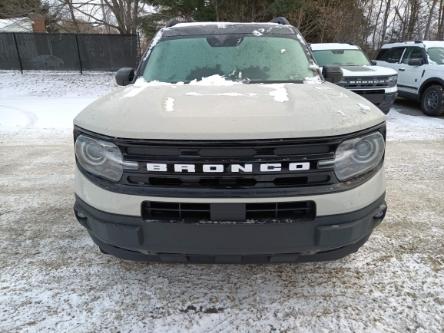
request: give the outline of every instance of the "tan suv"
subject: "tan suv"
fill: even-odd
[[[162,28],[136,70],[124,68],[116,74],[117,83],[124,86],[91,104],[76,117],[74,130],[76,163],[75,188],[76,196],[75,215],[102,251],[126,259],[171,262],[249,263],[260,262],[289,262],[336,259],[357,250],[369,237],[373,229],[384,217],[386,211],[383,163],[385,147],[385,116],[369,101],[345,89],[325,81],[300,33],[282,18],[270,23],[182,23]],[[324,74],[332,81],[342,78],[332,69]]]

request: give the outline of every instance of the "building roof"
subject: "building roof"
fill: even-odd
[[[31,19],[26,17],[21,17],[23,18],[18,18],[0,19],[0,31],[3,32],[32,32],[33,30],[32,25],[32,21]]]

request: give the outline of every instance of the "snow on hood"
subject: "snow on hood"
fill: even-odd
[[[244,139],[288,138],[330,136],[354,132],[379,124],[385,120],[384,114],[372,104],[363,98],[335,85],[326,82],[321,84],[245,84],[228,81],[220,77],[215,76],[189,84],[173,84],[154,82],[139,83],[133,87],[122,88],[98,100],[89,106],[76,117],[75,124],[83,128],[99,133],[118,137],[156,139],[219,139],[223,140]]]
[[[158,81],[151,81],[147,82],[143,77],[139,77],[134,84],[125,87],[121,97],[124,98],[130,98],[135,96],[144,91],[149,87],[166,86],[171,88],[175,88],[179,85],[183,85],[185,82],[170,83]],[[200,80],[194,80],[189,83],[189,85],[196,86],[232,86],[238,84],[242,84],[241,82],[237,82],[229,80],[227,80],[223,77],[219,75],[211,75],[213,76],[206,77]]]
[[[194,80],[189,83],[190,85],[203,86],[232,86],[238,84],[243,84],[240,82],[238,82],[230,80],[225,79],[223,76],[217,75],[213,75],[208,77],[203,78],[200,80]]]

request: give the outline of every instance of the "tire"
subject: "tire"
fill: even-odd
[[[442,86],[438,85],[432,85],[426,89],[423,93],[421,97],[421,108],[424,113],[429,116],[435,116],[433,117],[444,115],[444,90]]]

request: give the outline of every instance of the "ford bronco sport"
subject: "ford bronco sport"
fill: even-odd
[[[427,115],[432,116],[439,116],[444,115],[444,41],[418,41],[416,42],[408,42],[394,43],[383,45],[377,57],[377,61],[378,65],[394,69],[398,72],[398,88],[400,97],[416,100],[420,102],[422,111]]]
[[[383,220],[386,210],[383,164],[385,147],[385,116],[373,104],[346,89],[325,81],[300,33],[283,19],[268,23],[181,23],[161,29],[136,70],[125,68],[118,71],[115,78],[122,87],[91,104],[75,118],[74,134],[76,163],[75,180],[76,201],[74,209],[77,218],[103,252],[125,259],[170,262],[248,263],[265,262],[290,262],[337,259],[355,251],[367,240],[375,226]],[[341,79],[337,71],[331,69],[324,74],[332,81]]]
[[[331,66],[333,65],[340,66],[343,73],[343,78],[337,84],[351,90],[356,93],[364,97],[376,105],[382,111],[387,115],[396,98],[397,94],[397,71],[386,67],[376,66],[372,64],[362,50],[356,45],[341,43],[319,43],[310,45],[315,59],[319,66]]]

